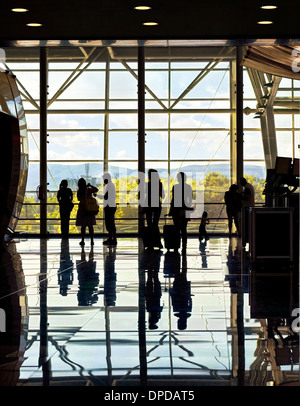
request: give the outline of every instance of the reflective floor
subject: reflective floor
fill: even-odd
[[[103,247],[101,238],[96,239],[92,250],[88,238],[83,251],[77,238],[66,240],[51,238],[47,240],[31,239],[17,240],[9,244],[6,252],[2,253],[0,267],[0,331],[0,384],[8,386],[41,386],[45,385],[146,386],[240,386],[299,385],[299,337],[294,325],[293,310],[298,308],[298,269],[279,262],[266,266],[250,264],[247,248],[242,249],[239,238],[213,238],[202,244],[195,238],[189,239],[186,255],[163,251],[146,252],[138,238],[120,238],[116,249]]]

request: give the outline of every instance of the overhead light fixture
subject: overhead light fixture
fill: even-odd
[[[265,5],[260,7],[262,8],[260,9],[265,9],[270,10],[275,9],[278,7],[274,5]]]
[[[148,26],[155,26],[159,24],[156,22],[144,22],[143,25]]]
[[[27,23],[26,25],[30,27],[40,27],[43,25],[40,23]]]
[[[13,12],[20,13],[28,12],[29,10],[25,8],[14,8],[10,10]]]
[[[152,9],[151,8],[150,6],[138,6],[134,7],[134,9],[143,11],[148,10]]]
[[[258,21],[257,24],[263,25],[267,25],[272,24],[274,23],[271,21]]]

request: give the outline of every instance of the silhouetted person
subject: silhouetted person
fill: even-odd
[[[199,228],[199,238],[201,242],[203,239],[204,238],[206,242],[209,238],[206,228],[206,225],[210,223],[210,222],[208,218],[208,213],[205,211],[203,211]]]
[[[0,240],[1,238],[0,245],[0,249],[3,250],[5,249],[5,244],[4,239],[6,231],[6,226],[7,226],[9,222],[9,218],[11,214],[7,204],[7,197],[5,194],[4,190],[1,185],[0,188],[0,223],[1,231]],[[5,217],[8,217],[8,219],[5,223]]]
[[[82,248],[81,257],[80,261],[76,260],[76,265],[78,276],[78,292],[77,297],[79,306],[90,306],[97,302],[98,300],[97,288],[99,283],[99,275],[96,271],[96,263],[94,260],[93,247],[89,254],[89,259],[90,260],[86,261],[86,256],[83,246]]]
[[[146,309],[149,314],[149,329],[156,329],[158,328],[157,324],[160,319],[162,310],[163,308],[160,303],[161,295],[162,297],[161,284],[159,278],[159,274],[161,253],[158,251],[154,251],[150,254],[146,251],[144,254],[144,264],[147,271],[147,279],[145,289],[145,295]]]
[[[69,240],[67,239],[62,239],[61,244],[60,263],[60,267],[58,273],[58,283],[60,287],[60,294],[63,296],[67,296],[68,287],[73,284],[73,263],[70,256],[69,245]]]
[[[172,189],[172,194],[171,205],[169,213],[173,218],[173,222],[177,232],[181,234],[182,246],[182,251],[185,252],[187,245],[187,224],[190,219],[190,213],[192,209],[192,187],[186,183],[186,176],[184,172],[179,172],[177,176],[178,184],[175,184]]]
[[[228,223],[229,235],[230,237],[232,234],[232,225],[234,221],[238,236],[240,233],[240,229],[239,222],[241,207],[241,196],[238,192],[238,187],[236,184],[232,184],[229,189],[229,190],[225,192],[224,197],[224,199],[226,207],[226,211],[228,219]]]
[[[254,207],[255,205],[255,191],[253,186],[243,177],[240,178],[240,183],[243,188],[241,195],[241,200],[243,208],[244,207]]]
[[[244,227],[244,231],[243,233],[244,235],[245,241],[246,243],[249,239],[249,208],[255,206],[255,193],[254,188],[249,182],[248,184],[247,180],[243,177],[240,178],[240,183],[243,188],[242,192],[241,192],[242,214],[242,218]]]
[[[187,281],[187,262],[186,257],[184,254],[182,257],[182,270],[178,269],[175,271],[173,285],[172,289],[170,289],[170,294],[171,296],[174,315],[178,318],[177,324],[178,330],[185,330],[187,327],[187,320],[191,315],[192,308],[191,289],[191,282]]]
[[[116,253],[115,247],[109,247],[108,252],[104,252],[104,293],[105,301],[107,306],[115,306],[116,300],[116,284],[117,276],[115,271],[115,267]]]
[[[80,178],[78,182],[77,198],[79,202],[76,220],[76,226],[81,227],[81,238],[80,245],[84,246],[85,242],[84,242],[86,231],[86,227],[90,228],[89,229],[89,233],[91,240],[91,245],[95,244],[94,243],[94,230],[93,226],[97,224],[96,223],[95,214],[89,213],[86,206],[87,198],[92,196],[99,192],[97,188],[89,184],[90,183],[86,184],[85,178]]]
[[[116,207],[117,209],[116,200],[116,189],[111,179],[111,175],[108,173],[103,174],[104,186],[104,191],[101,197],[104,201],[104,213],[105,223],[106,229],[108,233],[108,239],[102,242],[105,245],[116,245],[117,243],[116,232],[115,219]]]
[[[161,243],[161,239],[159,227],[159,219],[161,214],[162,206],[162,202],[165,196],[163,186],[158,173],[155,169],[150,169],[148,172],[148,181],[146,185],[145,210],[146,220],[150,235],[150,239],[153,244],[150,244],[149,248],[153,248],[154,245],[160,248],[164,248]]]
[[[68,237],[69,233],[69,229],[70,215],[72,210],[74,206],[73,199],[73,194],[72,189],[68,188],[68,184],[67,180],[62,180],[60,184],[60,187],[57,193],[57,199],[59,203],[60,214],[61,222],[61,232],[63,237]]]

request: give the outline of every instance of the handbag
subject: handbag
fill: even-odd
[[[97,215],[99,211],[99,206],[95,198],[91,196],[90,196],[86,198],[85,207],[88,214],[93,215]]]

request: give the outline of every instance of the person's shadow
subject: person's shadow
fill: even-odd
[[[161,317],[161,313],[163,309],[160,302],[162,294],[161,285],[159,278],[160,263],[161,257],[161,251],[154,251],[150,252],[146,251],[143,254],[143,268],[147,273],[147,278],[145,286],[145,297],[146,309],[149,315],[148,318],[148,325],[150,330],[157,329],[158,327],[157,323],[158,323]]]
[[[58,283],[60,287],[60,294],[63,296],[67,296],[68,290],[69,290],[69,286],[73,284],[73,271],[74,265],[71,259],[69,245],[69,240],[67,239],[62,239],[61,244],[60,262],[60,266],[58,272]]]
[[[117,276],[115,271],[116,249],[115,247],[109,247],[107,251],[104,254],[104,294],[105,302],[107,306],[115,306],[116,302],[116,286]]]
[[[185,330],[187,327],[187,319],[191,316],[192,306],[191,283],[187,279],[187,259],[184,254],[182,257],[182,267],[177,268],[174,273],[174,279],[172,288],[170,290],[170,294],[172,302],[173,309],[174,315],[178,318],[177,322],[177,326],[178,330]]]
[[[91,306],[98,301],[98,297],[97,290],[99,283],[99,275],[96,271],[96,262],[92,259],[94,259],[93,246],[90,251],[88,262],[86,259],[86,254],[82,246],[81,260],[77,260],[76,265],[78,276],[78,294],[77,292],[78,304],[80,306]]]

